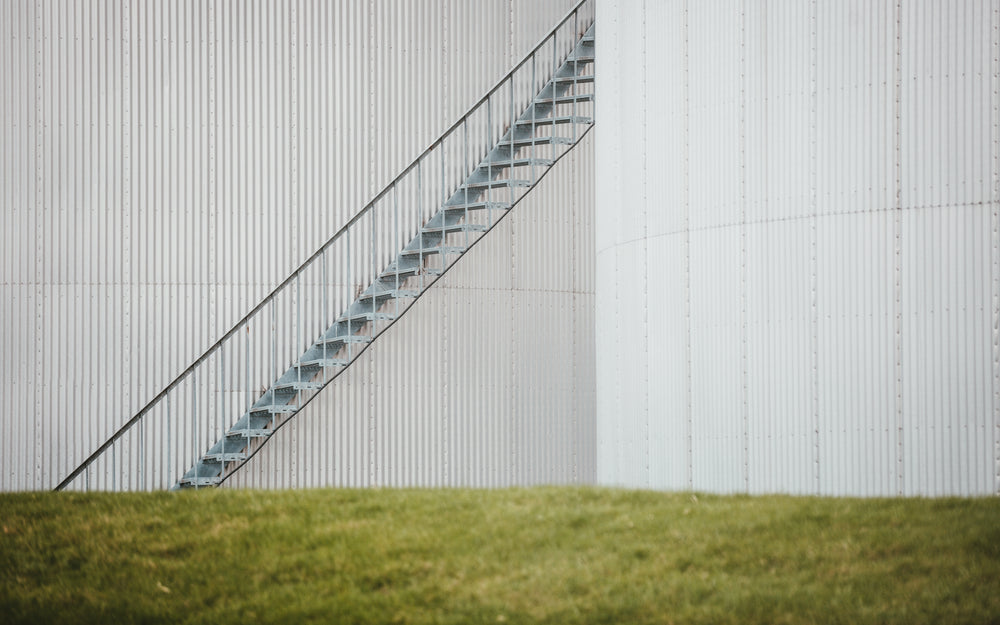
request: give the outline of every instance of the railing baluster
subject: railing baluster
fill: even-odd
[[[376,261],[376,254],[377,250],[376,235],[377,224],[376,215],[376,210],[373,206],[371,213],[370,253],[371,267],[371,271],[370,278],[374,287],[374,282],[377,276]],[[372,316],[369,322],[369,335],[371,339],[374,339],[376,327],[375,317],[377,309],[377,301],[373,287],[371,300],[372,302]]]
[[[219,349],[219,382],[218,415],[218,420],[217,431],[224,435],[226,430],[225,417],[225,382],[224,359],[225,349]],[[225,477],[225,471],[226,465],[224,461],[221,464],[221,477]]]
[[[192,402],[193,406],[192,415],[192,424],[194,435],[194,447],[192,450],[192,456],[195,460],[196,468],[200,462],[198,454],[200,447],[200,429],[198,424],[197,383],[197,370],[192,373]],[[197,482],[195,487],[198,487]]]
[[[577,99],[578,91],[574,85],[573,90],[572,109],[571,113],[572,119],[571,125],[572,131],[572,140],[575,145],[577,138]],[[574,54],[573,69],[574,78],[578,76],[579,68],[576,54],[575,53],[576,47],[570,53]],[[574,38],[578,37],[577,16],[575,9],[573,14],[574,26],[573,30]]]
[[[170,413],[170,395],[165,396],[165,402],[167,442],[167,453],[166,476],[167,485],[173,483],[173,464],[172,455],[173,447],[171,437],[172,421]]]
[[[418,202],[418,216],[417,223],[421,222],[423,219],[423,205],[422,201],[423,197],[422,178],[422,161],[418,161],[417,168]],[[425,287],[425,276],[423,271],[422,254],[418,261],[418,273],[420,277],[420,284],[419,291],[422,293]]]
[[[511,120],[509,125],[510,145],[509,159],[513,160],[515,156],[515,134],[516,124],[514,96],[515,89],[514,78],[515,73],[510,73],[510,114],[509,119]],[[514,200],[514,193],[512,183],[512,176],[508,178],[508,193],[507,204],[512,207]]]
[[[487,111],[486,138],[487,151],[488,155],[496,154],[491,148],[493,144],[492,100],[492,94],[486,99]],[[488,225],[491,229],[493,222],[492,206],[493,196],[493,190],[492,185],[488,187],[486,195],[486,205]],[[493,181],[492,170],[492,158],[487,162],[488,179]]]
[[[346,236],[347,246],[347,262],[348,268],[347,272],[348,296],[348,302],[351,302],[351,294],[354,290],[352,269],[353,263],[353,256],[351,248],[351,229],[348,225]],[[347,342],[347,358],[348,362],[352,362],[353,347],[353,343]],[[351,334],[351,325],[348,321],[348,335]]]
[[[392,186],[393,192],[392,191],[394,210],[394,219],[395,223],[393,249],[398,251],[400,247],[400,222],[399,215],[398,190],[395,181]],[[393,281],[394,296],[393,298],[395,306],[393,315],[394,319],[399,317],[399,292],[400,288],[399,279],[399,274],[397,273]]]
[[[327,268],[326,249],[324,248],[321,261],[322,265],[322,274],[321,278],[323,294],[322,295],[322,319],[321,326],[326,327],[330,325],[330,319],[328,311],[328,302],[329,290],[327,276]],[[321,371],[322,383],[325,385],[327,381],[327,366],[322,366]],[[322,360],[327,361],[327,345],[324,341],[322,344]]]
[[[537,119],[537,98],[531,102],[532,115],[531,136],[530,165],[530,177],[533,185],[536,179],[535,174],[536,143],[537,139],[536,117]],[[537,86],[536,67],[536,55],[533,53],[531,57],[532,60],[531,65],[532,76],[531,81],[531,90],[533,93]],[[555,109],[553,104],[552,114],[555,115]]]
[[[463,220],[464,224],[464,245],[467,249],[469,244],[468,237],[469,233],[468,229],[469,221],[469,188],[467,184],[464,189],[465,206]],[[466,116],[463,126],[464,153],[462,167],[467,168],[470,166],[468,128],[468,116]],[[446,230],[443,230],[441,242],[443,246],[446,242],[447,234]],[[443,218],[442,223],[446,223]],[[486,189],[490,188],[489,184]]]

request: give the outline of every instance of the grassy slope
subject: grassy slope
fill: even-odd
[[[905,623],[1000,622],[1000,499],[942,500],[862,500],[773,497],[726,497],[605,490],[547,488],[503,491],[423,490],[211,491],[133,495],[21,494],[0,496],[0,622],[344,622],[745,623]]]

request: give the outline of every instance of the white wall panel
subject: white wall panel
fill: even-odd
[[[510,485],[592,483],[596,460],[593,348],[593,292],[574,287],[574,273],[581,284],[593,284],[593,229],[578,233],[568,222],[575,215],[583,226],[593,223],[594,140],[591,133],[566,155],[513,210],[469,251],[351,366],[269,439],[268,443],[224,483],[231,487],[382,486],[452,486],[497,487]]]
[[[1000,2],[863,2],[649,2],[610,0],[597,6],[603,37],[598,97],[603,111],[628,111],[604,120],[597,130],[598,165],[605,177],[597,186],[597,333],[598,478],[599,482],[722,491],[881,495],[1000,494],[1000,119]],[[621,301],[626,293],[658,321],[654,331],[642,332],[642,316]],[[667,455],[644,469],[632,462],[637,449]],[[637,298],[644,275],[655,275],[656,286]],[[639,419],[632,401],[652,397]],[[682,448],[690,457],[687,467],[673,460]],[[644,362],[651,375],[636,377]]]
[[[691,407],[692,487],[701,490],[743,490],[745,486],[746,456],[746,416],[743,352],[745,346],[741,283],[742,275],[741,231],[739,227],[730,226],[712,230],[700,230],[691,232]]]
[[[0,300],[5,301],[2,381],[14,389],[0,405],[6,435],[0,445],[0,489],[50,488],[284,278],[469,107],[555,24],[575,2],[558,0],[542,3],[499,0],[471,3],[455,0],[322,2],[314,0],[223,2],[131,0],[60,3],[12,0],[0,6],[0,70],[6,87],[0,101],[2,126]]]
[[[662,353],[655,357],[648,357],[648,414],[663,416],[649,418],[649,455],[646,461],[649,466],[649,486],[654,488],[678,490],[688,487],[688,438],[685,434],[689,412],[687,388],[689,369],[688,352],[686,344],[688,338],[685,302],[685,277],[683,273],[666,269],[684,264],[686,249],[686,233],[660,237],[662,244],[648,245],[646,262],[653,277],[648,294],[648,344],[661,346]],[[677,207],[668,205],[655,208],[655,212],[666,212]]]
[[[837,297],[823,297],[818,302],[817,377],[820,421],[818,456],[820,491],[834,494],[856,493],[866,495],[895,493],[897,486],[897,429],[894,416],[896,387],[893,360],[895,339],[894,300],[894,260],[893,213],[888,211],[870,211],[857,214],[834,214],[819,217],[817,231],[823,233],[817,244],[817,283],[825,285]]]

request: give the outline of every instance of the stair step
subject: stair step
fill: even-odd
[[[404,250],[400,255],[419,256],[428,256],[434,254],[461,254],[465,252],[467,248],[460,246],[439,246],[441,245],[413,250]]]
[[[242,451],[238,452],[233,452],[207,453],[203,456],[202,461],[209,462],[219,463],[240,461],[245,460],[249,455],[245,452]]]
[[[552,136],[541,136],[539,137],[529,137],[522,139],[515,139],[513,143],[515,149],[519,149],[531,145],[544,145],[548,144],[561,145],[572,145],[574,140],[570,137]],[[511,145],[509,139],[498,147],[506,147]]]
[[[595,35],[586,35],[580,39],[579,44],[584,45],[593,46],[595,42]]]
[[[180,479],[178,483],[181,487],[189,487],[216,486],[221,482],[221,478],[217,476],[213,477],[185,477]]]
[[[568,63],[576,62],[577,63],[593,63],[595,60],[595,56],[592,54],[588,55],[579,55],[571,56],[565,61]]]
[[[501,202],[475,201],[466,203],[449,204],[443,205],[441,210],[448,211],[483,210],[508,210],[511,205]]]
[[[423,232],[434,233],[478,232],[484,232],[488,230],[488,226],[484,224],[450,224],[452,225],[436,226],[425,226],[422,230]]]
[[[346,367],[349,363],[349,361],[343,359],[325,358],[318,358],[316,359],[301,360],[298,366],[301,368],[317,368],[340,367]]]
[[[391,266],[387,268],[380,274],[380,278],[388,278],[392,277],[397,279],[400,277],[407,277],[415,275],[421,271],[419,265],[411,267],[405,267]],[[371,294],[362,294],[358,299],[371,299]],[[390,293],[392,291],[386,291],[386,293]],[[375,297],[379,297],[377,293]]]
[[[378,291],[374,293],[374,299],[380,299],[413,298],[419,296],[419,291],[408,289],[389,289],[391,290]],[[358,301],[367,301],[373,299],[373,293],[359,295]],[[416,273],[415,269],[412,273]]]
[[[245,428],[235,429],[235,428],[226,433],[226,438],[233,438],[246,439],[267,438],[272,434],[274,430],[270,428]]]
[[[562,84],[579,84],[594,83],[594,75],[590,75],[568,76],[556,77],[552,79],[555,83]]]
[[[364,312],[347,313],[337,319],[337,323],[347,323],[361,320],[366,322],[381,321],[391,321],[395,319],[393,315],[388,313],[369,311]]]
[[[504,188],[511,187],[529,187],[532,185],[531,181],[522,179],[495,179],[476,182],[469,182],[462,186],[456,191],[455,195],[461,195],[464,189]]]
[[[560,116],[558,117],[551,117],[522,120],[517,121],[517,125],[522,126],[543,126],[572,123],[587,124],[592,123],[593,119],[589,117],[581,116]]]
[[[325,344],[327,345],[334,344],[354,344],[367,343],[371,341],[373,337],[362,335],[355,335],[339,335],[332,337],[321,337],[316,344],[321,346]]]
[[[492,168],[497,169],[513,167],[528,167],[532,166],[541,167],[549,167],[554,163],[551,159],[523,157],[525,158],[505,159],[491,160],[485,162],[479,166],[478,170],[486,170]]]
[[[296,404],[268,404],[266,405],[250,407],[249,414],[259,414],[263,413],[272,414],[290,414],[298,411],[300,406]]]
[[[587,93],[574,96],[559,96],[555,98],[538,98],[534,101],[536,105],[543,104],[567,104],[575,102],[588,102],[594,100],[594,93]]]
[[[276,391],[292,391],[296,392],[306,390],[318,390],[322,388],[322,382],[302,381],[294,381],[276,382],[271,388]]]

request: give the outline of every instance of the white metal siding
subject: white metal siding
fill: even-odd
[[[275,434],[253,458],[224,483],[230,487],[399,486],[461,486],[484,487],[537,484],[592,483],[595,478],[593,312],[593,209],[594,144],[592,132],[556,165],[530,194],[431,288],[348,369]]]
[[[597,6],[601,35],[597,90],[603,118],[598,133],[597,275],[598,480],[607,483],[720,491],[883,495],[1000,493],[1000,39],[1000,2],[993,0],[948,3],[927,1],[716,2],[607,0]]]
[[[455,0],[323,2],[316,0],[225,2],[131,0],[60,3],[34,0],[0,2],[0,73],[3,79],[0,184],[0,319],[0,379],[8,390],[0,402],[0,490],[51,488],[297,266],[501,77],[574,3],[570,1],[491,0],[473,3]]]

